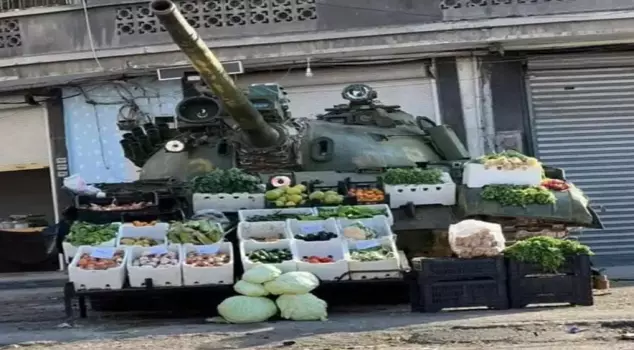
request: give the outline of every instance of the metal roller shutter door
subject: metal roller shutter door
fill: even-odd
[[[529,60],[528,82],[533,121],[533,132],[537,155],[544,163],[565,169],[568,177],[590,197],[605,226],[605,230],[584,230],[579,235],[580,241],[590,246],[596,254],[594,263],[600,267],[634,266],[634,54],[594,55],[577,54],[569,56],[539,57]],[[620,269],[630,275],[634,277],[634,269]]]
[[[16,107],[8,105],[3,105],[7,108],[0,108],[0,132],[5,148],[0,154],[0,171],[11,171],[31,169],[39,169],[49,167],[49,137],[47,128],[46,113],[46,109],[38,106],[22,106]]]

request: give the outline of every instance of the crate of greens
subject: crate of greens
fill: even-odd
[[[398,208],[411,202],[413,205],[441,205],[450,206],[456,204],[456,185],[449,174],[438,169],[424,169],[416,168],[408,169],[401,168],[397,169],[389,169],[383,176],[383,180],[386,193],[390,195],[390,208]]]
[[[201,210],[213,209],[223,212],[235,212],[245,209],[260,209],[265,207],[264,192],[265,186],[261,181],[259,177],[246,173],[239,169],[233,168],[226,170],[218,169],[206,174],[192,178],[191,185],[193,193],[193,208],[194,212]]]
[[[283,272],[297,271],[297,257],[296,248],[291,240],[282,241],[267,243],[248,241],[240,242],[240,255],[245,272],[259,264],[269,264],[275,266]]]
[[[348,266],[350,273],[350,278],[353,280],[390,279],[401,278],[400,258],[393,240],[389,238],[380,239],[358,240],[345,240],[346,247],[349,254],[349,259]]]
[[[538,186],[541,184],[543,169],[541,163],[535,158],[526,156],[516,151],[508,151],[500,153],[487,155],[465,164],[463,176],[463,183],[470,188],[480,188],[487,185],[515,185]]]
[[[285,208],[283,209],[264,209],[244,210],[240,210],[238,213],[239,220],[243,222],[272,222],[276,221],[280,222],[284,222],[288,219],[301,219],[305,217],[313,217],[316,213],[313,208]]]
[[[99,225],[79,221],[75,221],[71,227],[69,233],[66,237],[62,245],[66,263],[69,264],[75,256],[79,247],[84,246],[115,247],[116,239],[120,223],[115,223]]]
[[[364,205],[350,206],[328,207],[324,207],[316,208],[316,220],[322,220],[330,218],[341,219],[339,218],[348,219],[361,219],[372,218],[378,216],[386,217],[390,226],[394,225],[394,217],[388,205],[384,204],[379,204],[375,205]],[[300,218],[300,220],[308,220],[311,218]]]
[[[198,220],[187,220],[183,222],[172,222],[167,232],[167,239],[170,244],[182,244],[205,245],[214,244],[223,240],[225,235],[224,231],[221,225],[212,221],[204,219]]]

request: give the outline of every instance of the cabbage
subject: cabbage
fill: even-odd
[[[231,323],[253,323],[266,321],[277,313],[277,308],[274,302],[268,298],[262,297],[235,296],[226,299],[218,305],[217,309],[219,314],[226,320]]]
[[[281,275],[281,271],[276,267],[271,265],[265,264],[261,264],[245,272],[242,277],[242,280],[252,283],[257,284],[262,284],[273,280]]]
[[[282,318],[297,321],[314,321],[319,320],[323,321],[327,320],[327,303],[312,294],[308,293],[309,294],[289,295],[282,295],[276,299],[276,303],[280,310]]]
[[[306,272],[290,272],[283,274],[274,280],[264,284],[264,288],[273,295],[292,294],[303,294],[308,293],[315,289],[319,284],[319,280],[312,273]]]
[[[247,296],[256,297],[260,297],[268,295],[270,293],[260,284],[256,284],[240,280],[234,286],[234,290],[238,293]]]

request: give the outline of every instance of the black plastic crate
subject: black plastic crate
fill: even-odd
[[[589,255],[580,255],[569,258],[561,268],[554,273],[544,271],[538,266],[509,259],[507,261],[508,284],[510,304],[512,308],[522,308],[532,304],[567,303],[573,305],[592,306],[593,302],[591,269]]]
[[[123,214],[127,214],[146,215],[150,216],[159,214],[160,212],[158,203],[159,201],[158,195],[154,192],[148,192],[144,193],[138,192],[138,193],[100,198],[92,196],[79,195],[75,197],[75,206],[77,210],[77,220],[98,224],[102,224],[112,222],[120,222]],[[91,204],[104,205],[111,204],[115,199],[118,204],[122,205],[138,202],[146,202],[151,204],[143,208],[132,210],[111,210],[107,211],[93,210],[83,207]]]
[[[506,271],[504,257],[464,259],[456,258],[431,258],[421,257],[412,259],[412,267],[418,274],[419,279],[431,282],[450,281],[455,281],[488,278],[499,280],[506,280]]]
[[[346,178],[343,183],[347,197],[350,197],[350,205],[362,205],[385,204],[389,205],[390,201],[390,195],[386,193],[383,184],[380,180],[372,182],[354,182],[349,179],[351,178]],[[381,190],[383,193],[383,201],[359,201],[356,197],[351,195],[350,191],[354,189],[370,189],[375,188]]]
[[[447,308],[465,308],[484,307],[501,310],[508,309],[509,303],[506,284],[504,280],[486,279],[478,280],[442,282],[431,282],[417,278],[409,281],[415,285],[410,285],[410,296],[411,310],[414,312],[437,312]]]

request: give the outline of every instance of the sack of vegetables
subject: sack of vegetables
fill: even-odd
[[[450,226],[448,234],[450,247],[454,253],[460,258],[467,258],[490,257],[499,255],[505,248],[505,239],[500,225],[477,220],[464,220],[456,224]]]

